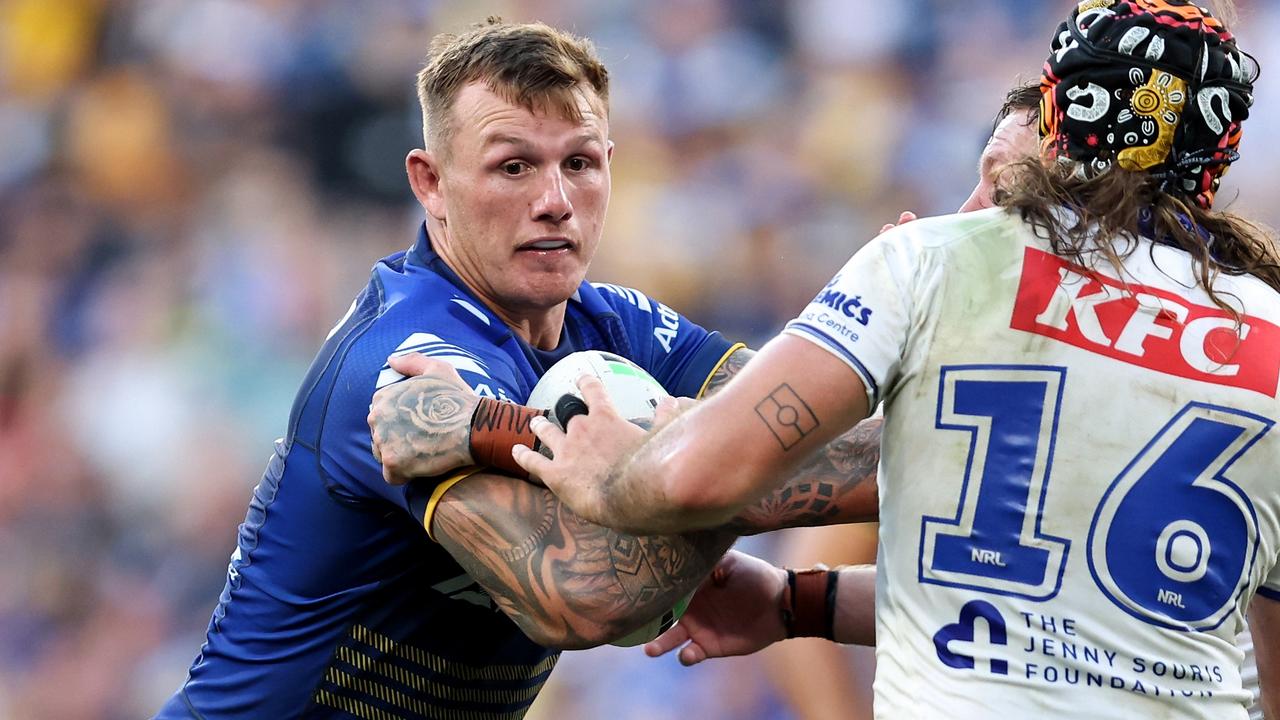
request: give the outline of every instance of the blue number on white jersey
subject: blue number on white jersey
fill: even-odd
[[[1225,476],[1229,469],[1274,423],[1253,414],[1192,402],[1182,409],[1116,478],[1102,499],[1091,526],[1089,561],[1096,582],[1116,605],[1147,623],[1178,629],[1213,629],[1228,616],[1248,580],[1257,551],[1258,531],[1255,511],[1247,495]]]
[[[922,524],[920,581],[1038,599],[1054,597],[1060,587],[1069,541],[1040,533],[1039,526],[1052,460],[1058,413],[1066,372],[1064,368],[1028,366],[956,366],[942,368],[936,427],[971,433],[971,445],[956,518],[925,517]]]
[[[1096,584],[1113,603],[1144,622],[1174,629],[1213,629],[1228,616],[1249,579],[1258,546],[1257,516],[1247,495],[1225,475],[1231,466],[1273,426],[1273,421],[1249,413],[1192,402],[1182,409],[1114,480],[1098,506],[1089,533],[1089,564]],[[1039,533],[1045,493],[1050,479],[1056,421],[1066,372],[1064,368],[1032,366],[957,366],[942,368],[937,428],[970,432],[972,439],[956,518],[925,517],[921,528],[920,581],[1044,600],[1058,593],[1070,542]]]

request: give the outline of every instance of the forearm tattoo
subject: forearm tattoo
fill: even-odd
[[[387,387],[374,396],[369,415],[378,421],[371,425],[375,446],[381,448],[379,461],[410,472],[416,463],[440,465],[440,458],[452,461],[451,467],[459,467],[470,463],[470,453],[468,445],[470,420],[479,398],[469,390],[447,381],[423,376],[407,380]]]
[[[726,531],[704,531],[675,536],[635,536],[592,524],[571,513],[546,489],[498,476],[477,475],[451,489],[436,511],[433,528],[437,537],[464,569],[490,593],[496,603],[531,636],[554,638],[568,647],[582,647],[634,625],[634,618],[662,613],[696,586],[732,542],[734,535]]]
[[[776,438],[784,451],[789,451],[821,424],[807,403],[801,398],[789,384],[784,383],[779,386],[754,407],[756,413]]]
[[[878,514],[877,470],[880,456],[880,442],[883,419],[869,418],[814,453],[782,486],[742,512],[728,527],[734,531],[744,535],[782,528],[874,520]],[[811,418],[812,413],[801,399],[793,423],[781,423],[782,431],[791,431],[790,435],[781,433],[770,424],[770,417],[777,423],[781,403],[776,398],[776,391],[757,406],[756,411],[785,449],[789,449],[786,438],[796,438],[795,425],[799,425],[805,434],[814,429],[800,422],[805,410]],[[754,351],[744,349],[733,353],[709,381],[707,395],[712,394],[726,385],[754,356]]]
[[[813,526],[875,520],[878,516],[877,472],[883,418],[869,418],[814,453],[783,485],[740,513],[729,525],[735,532],[745,535],[789,527]]]

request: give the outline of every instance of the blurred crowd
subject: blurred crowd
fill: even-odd
[[[641,288],[702,324],[751,343],[771,336],[857,247],[904,209],[935,215],[958,208],[975,180],[975,163],[1005,89],[1036,77],[1052,30],[1071,6],[1070,0],[455,0],[0,0],[0,719],[111,720],[148,716],[178,686],[200,646],[249,497],[311,356],[365,281],[374,260],[409,245],[421,215],[403,179],[403,155],[422,141],[413,81],[431,36],[497,14],[512,20],[540,19],[594,38],[611,71],[614,192],[605,239],[591,277]],[[689,670],[630,651],[607,649],[567,655],[533,714],[543,718],[789,718],[759,659],[724,661]],[[1272,224],[1280,219],[1280,193],[1269,179],[1280,147],[1262,140],[1280,128],[1280,92],[1271,93],[1272,50],[1262,42],[1280,32],[1280,0],[1241,2],[1239,33],[1265,69],[1238,163],[1219,200]],[[767,555],[772,540],[760,537],[750,547]]]

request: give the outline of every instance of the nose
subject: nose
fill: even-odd
[[[531,206],[531,211],[535,220],[540,222],[563,223],[572,217],[573,207],[568,195],[563,173],[557,168],[546,172],[541,179],[542,183],[539,193]]]

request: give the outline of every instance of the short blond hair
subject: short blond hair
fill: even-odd
[[[423,115],[424,140],[431,151],[447,155],[452,130],[450,113],[460,89],[473,82],[482,81],[494,92],[508,101],[531,110],[551,111],[575,121],[582,119],[577,91],[589,88],[599,99],[606,113],[608,106],[608,73],[590,41],[541,23],[507,23],[496,17],[492,17],[464,34],[440,34],[433,39],[427,63],[417,75],[417,89]]]

